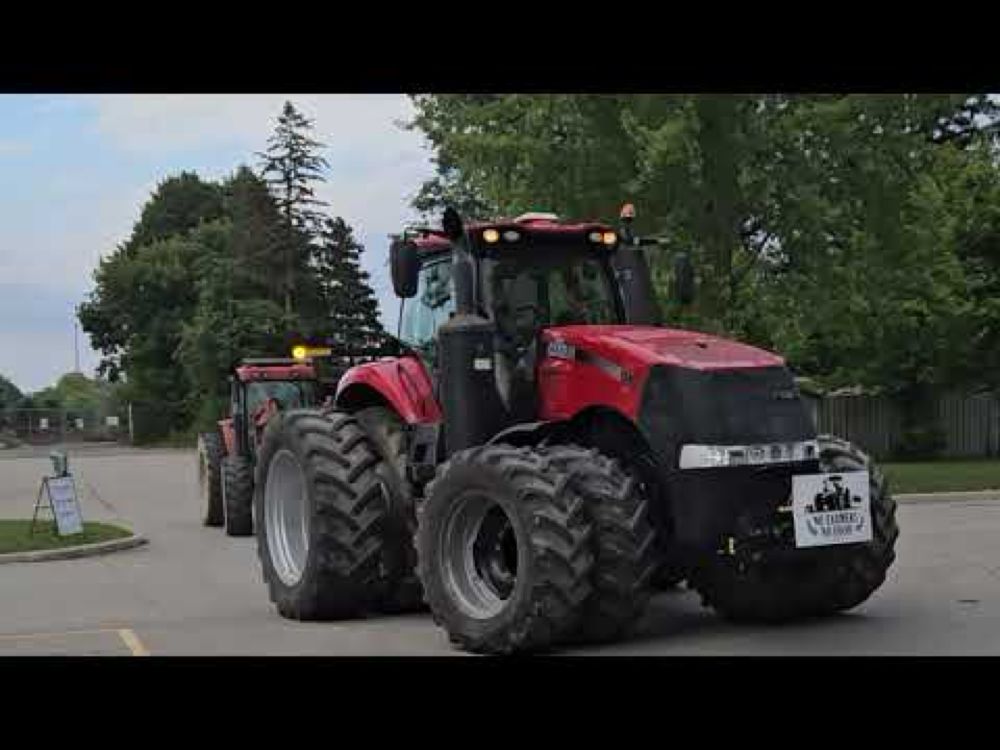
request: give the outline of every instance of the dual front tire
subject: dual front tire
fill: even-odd
[[[602,641],[622,636],[633,625],[645,605],[652,566],[652,532],[645,503],[636,493],[637,484],[615,462],[593,451],[570,447],[541,449],[485,446],[455,455],[442,467],[420,507],[419,524],[413,514],[398,422],[380,410],[354,415],[305,411],[287,413],[268,426],[259,458],[254,497],[259,557],[271,599],[282,616],[301,620],[354,618],[372,612],[411,611],[426,604],[457,646],[480,654],[543,650],[559,642]]]
[[[434,620],[446,630],[453,643],[468,651],[496,654],[545,650],[557,644],[604,642],[625,636],[640,617],[649,598],[652,569],[653,531],[639,483],[611,459],[594,451],[572,446],[533,448],[490,445],[455,454],[441,469],[422,507],[417,542],[420,573]]]
[[[872,538],[870,542],[831,547],[800,559],[766,560],[748,564],[720,556],[698,567],[688,583],[700,594],[703,604],[712,608],[725,618],[737,622],[781,622],[829,615],[856,607],[865,601],[882,585],[895,558],[895,544],[899,534],[896,518],[896,505],[883,474],[867,455],[848,442],[832,436],[820,435],[819,441],[821,472],[842,472],[868,471],[870,485]]]
[[[519,447],[488,445],[457,453],[440,467],[416,513],[406,472],[401,423],[390,413],[378,408],[354,415],[303,410],[286,413],[268,425],[259,457],[254,496],[258,550],[270,597],[284,617],[302,620],[351,618],[374,612],[412,611],[426,602],[434,619],[462,650],[490,654],[542,651],[556,645],[615,641],[628,635],[641,618],[657,577],[655,537],[643,486],[616,461],[596,451],[574,446]],[[877,468],[860,451],[841,440],[820,438],[823,471],[870,471],[874,531],[872,543],[834,550],[820,566],[736,567],[719,558],[687,571],[689,584],[720,614],[733,620],[780,621],[841,611],[859,605],[881,585],[895,556],[895,505]]]

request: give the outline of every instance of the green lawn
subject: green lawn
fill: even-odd
[[[114,525],[91,522],[84,522],[84,531],[80,534],[64,537],[56,536],[52,519],[44,518],[36,524],[34,535],[28,535],[31,524],[30,519],[0,519],[0,554],[67,547],[100,542],[131,536],[132,532]]]
[[[993,489],[1000,489],[1000,460],[983,460],[961,461],[942,460],[923,462],[882,464],[882,467],[890,482],[890,487],[893,493],[923,493]]]

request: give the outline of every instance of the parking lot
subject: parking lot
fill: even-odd
[[[229,539],[218,529],[204,528],[195,488],[193,451],[88,450],[71,456],[86,519],[119,522],[145,534],[149,545],[100,557],[73,560],[0,564],[0,655],[405,655],[458,655],[427,614],[334,623],[298,623],[280,619],[267,599],[252,538]],[[898,556],[884,587],[856,611],[830,619],[791,626],[753,627],[728,625],[700,606],[696,595],[684,589],[656,596],[636,636],[613,646],[562,653],[634,655],[1000,655],[1000,498],[991,499],[906,502],[900,505]],[[0,517],[30,517],[39,479],[50,466],[44,455],[9,455],[0,455]]]

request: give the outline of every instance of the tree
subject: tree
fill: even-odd
[[[153,194],[143,207],[140,219],[135,225],[126,246],[128,252],[154,241],[190,231],[203,221],[210,221],[221,217],[223,213],[223,195],[218,185],[203,181],[194,172],[182,171],[179,175],[168,178],[159,183]]]
[[[185,409],[197,430],[209,429],[224,412],[228,390],[227,377],[240,358],[272,355],[282,347],[285,332],[293,325],[278,302],[267,297],[266,281],[248,264],[252,248],[240,242],[247,228],[241,226],[245,216],[240,222],[228,220],[202,225],[190,238],[203,250],[195,262],[197,279],[195,283],[196,303],[189,316],[183,320],[176,356],[189,384],[185,397]]]
[[[197,261],[203,250],[190,236],[207,222],[217,221],[224,211],[223,192],[218,184],[206,183],[190,172],[162,181],[147,202],[129,238],[100,262],[94,274],[95,287],[77,310],[81,325],[102,357],[97,372],[114,382],[125,378],[122,397],[141,404],[144,426],[151,435],[165,434],[184,425],[190,418],[187,396],[190,386],[185,370],[175,360],[185,321],[190,318],[197,304]]]
[[[102,355],[98,371],[113,382],[128,371],[126,359],[135,344],[151,357],[152,363],[169,363],[177,343],[168,336],[160,336],[170,325],[163,317],[176,321],[193,302],[191,291],[195,283],[189,256],[197,252],[188,247],[184,252],[168,241],[186,235],[201,223],[219,218],[223,209],[222,192],[217,185],[206,183],[192,173],[185,172],[161,182],[143,208],[140,220],[135,225],[129,238],[101,261],[94,273],[95,287],[77,310],[82,329],[90,335],[91,344]],[[165,284],[162,296],[158,298],[152,290]],[[160,277],[159,267],[169,269]],[[171,310],[171,316],[162,316],[165,310]],[[127,373],[134,378],[137,372]]]
[[[243,164],[223,185],[225,214],[232,220],[232,272],[238,279],[238,295],[253,294],[270,300],[280,305],[284,302],[283,265],[284,222],[280,209],[265,180]]]
[[[23,398],[21,391],[9,380],[0,374],[0,410],[11,409],[19,406]]]
[[[262,159],[261,171],[276,197],[278,207],[284,219],[285,232],[283,245],[284,275],[284,305],[286,314],[293,311],[297,275],[309,254],[308,244],[318,233],[323,216],[314,207],[326,204],[316,198],[314,184],[325,180],[322,170],[329,165],[317,151],[324,145],[310,138],[313,123],[298,111],[291,102],[286,102],[274,132],[269,138],[266,152],[257,155]]]
[[[970,153],[995,153],[997,104],[985,96],[949,95],[531,96],[419,96],[412,126],[424,132],[448,172],[452,195],[467,191],[508,214],[527,209],[536,199],[564,215],[614,220],[616,207],[626,198],[639,206],[639,230],[669,237],[669,251],[651,253],[655,282],[666,299],[671,255],[680,249],[691,254],[699,271],[699,299],[693,310],[669,309],[675,322],[725,332],[786,353],[794,368],[833,384],[877,383],[896,393],[955,380],[953,343],[961,321],[978,320],[965,306],[967,278],[988,278],[974,252],[955,261],[961,241],[952,229],[959,209],[936,182],[947,173],[947,158],[967,159]],[[978,287],[979,338],[985,351],[992,343],[987,281]],[[984,210],[964,213],[977,236],[991,236]]]
[[[378,314],[378,303],[369,282],[369,274],[361,267],[360,256],[364,248],[354,237],[352,228],[340,217],[325,219],[322,225],[321,240],[314,253],[314,265],[318,277],[319,291],[325,313],[320,320],[322,332],[334,338],[338,347],[351,352],[365,352],[376,346],[383,331]]]

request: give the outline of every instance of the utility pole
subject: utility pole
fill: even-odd
[[[74,359],[75,367],[74,372],[80,373],[80,360],[79,356],[78,333],[79,328],[78,321],[74,319]]]

